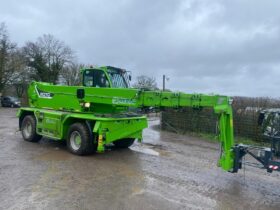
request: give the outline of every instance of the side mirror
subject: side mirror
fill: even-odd
[[[84,89],[77,89],[77,94],[76,94],[78,99],[83,99],[85,95],[85,93]]]
[[[265,116],[265,112],[264,114],[263,112],[259,114],[258,121],[258,126],[261,126],[263,123]]]

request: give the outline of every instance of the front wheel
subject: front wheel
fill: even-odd
[[[118,148],[127,148],[129,147],[134,143],[135,139],[133,138],[124,138],[126,139],[121,139],[113,142],[114,145]]]
[[[93,151],[94,153],[95,146],[93,140],[91,137],[90,132],[88,128],[85,124],[81,123],[75,123],[71,125],[68,132],[67,143],[68,150],[72,153],[78,155],[87,155],[92,153]]]
[[[42,136],[37,134],[36,131],[36,120],[34,116],[32,115],[29,115],[25,116],[22,122],[21,127],[21,131],[23,138],[25,141],[34,142],[38,142],[42,137]]]

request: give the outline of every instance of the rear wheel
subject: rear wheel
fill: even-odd
[[[135,139],[133,138],[124,138],[126,139],[121,139],[113,142],[114,145],[118,148],[127,148],[129,147],[134,143]]]
[[[25,116],[22,122],[21,127],[21,131],[23,138],[25,141],[34,142],[38,142],[42,137],[42,136],[37,134],[36,131],[36,120],[34,116],[32,115],[29,115]]]
[[[83,123],[75,123],[71,125],[68,132],[67,143],[68,150],[72,153],[78,155],[87,155],[93,153],[95,149],[95,146],[93,140],[91,137],[90,132],[87,126]]]

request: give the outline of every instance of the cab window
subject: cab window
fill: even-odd
[[[101,70],[85,70],[84,75],[84,86],[91,87],[110,87],[110,85],[105,73]]]

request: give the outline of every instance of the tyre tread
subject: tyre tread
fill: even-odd
[[[42,137],[42,136],[37,134],[36,131],[36,125],[37,127],[36,118],[32,115],[26,115],[23,119],[22,123],[21,124],[22,135],[24,140],[26,141],[33,142],[38,142]],[[31,121],[30,122],[32,126],[32,135],[28,138],[25,137],[23,133],[23,129],[22,128],[27,121]]]
[[[91,139],[90,131],[86,125],[86,124],[78,122],[79,123],[75,123],[70,126],[67,137],[67,146],[69,151],[74,154],[79,155],[88,155],[94,152],[94,144],[93,139]],[[70,136],[73,131],[78,131],[80,134],[82,139],[82,143],[80,149],[76,151],[71,148],[70,137]]]

